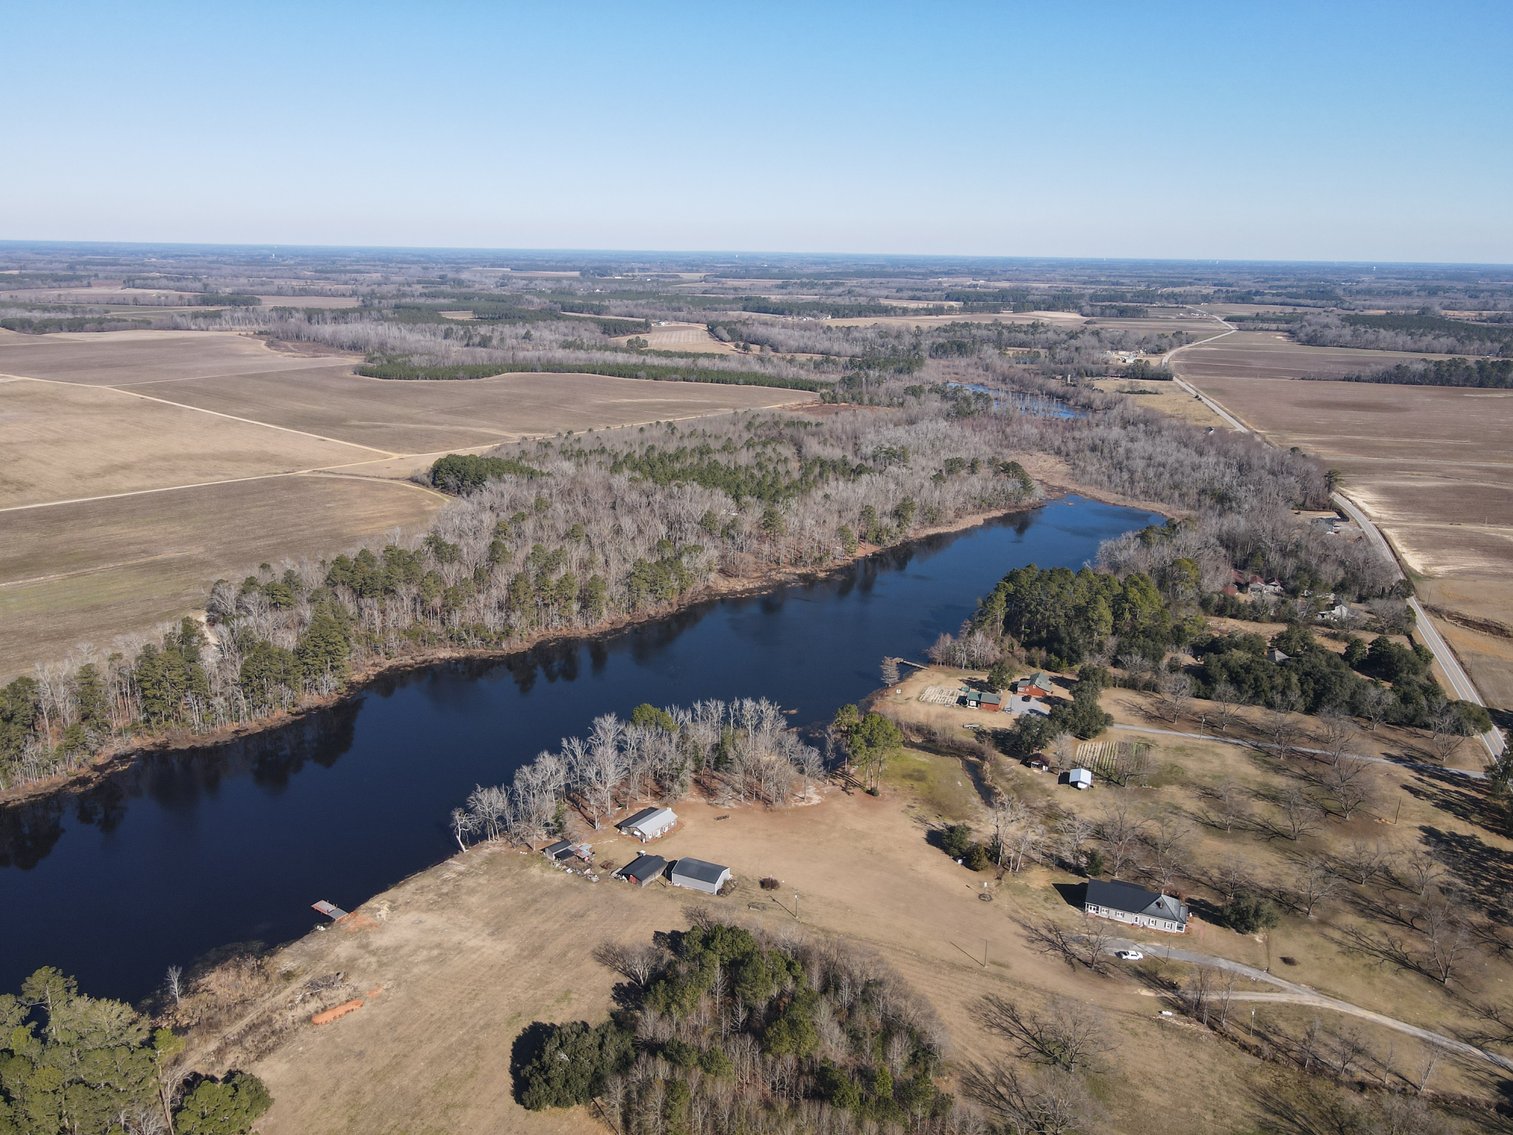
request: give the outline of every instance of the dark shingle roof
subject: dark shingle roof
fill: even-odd
[[[1160,894],[1134,884],[1117,881],[1090,880],[1086,886],[1085,902],[1132,914],[1169,919],[1185,923],[1188,911],[1185,905],[1173,897]]]
[[[662,809],[654,806],[644,808],[623,820],[618,823],[616,827],[622,829],[638,823],[646,819]]]

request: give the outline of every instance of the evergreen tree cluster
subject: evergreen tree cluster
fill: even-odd
[[[835,946],[776,939],[724,922],[704,920],[687,930],[658,936],[657,960],[641,980],[620,987],[616,1012],[598,1027],[580,1021],[546,1027],[535,1051],[516,1065],[516,1097],[533,1110],[597,1101],[598,1111],[615,1131],[630,1135],[843,1130],[931,1134],[943,1130],[957,1108],[935,1081],[941,1067],[940,1039],[927,1008],[892,977]]]
[[[171,1067],[183,1041],[170,1030],[157,1028],[126,1003],[83,995],[73,979],[52,968],[42,968],[23,981],[19,993],[0,995],[0,1135],[124,1135],[173,1129],[179,1135],[244,1135],[272,1102],[262,1083],[252,1074],[234,1071],[221,1078],[195,1077],[182,1085]]]
[[[1031,564],[1008,573],[980,605],[973,619],[974,627],[1005,636],[1055,669],[1069,669],[1111,648],[1117,656],[1160,660],[1172,646],[1183,644],[1196,626],[1191,618],[1176,618],[1151,577],[1137,572],[1122,577],[1093,569],[1041,568]]]

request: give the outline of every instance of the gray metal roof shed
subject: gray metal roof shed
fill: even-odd
[[[683,857],[675,862],[669,876],[670,880],[674,885],[681,886],[711,894],[717,894],[720,888],[730,877],[730,868],[691,857]]]

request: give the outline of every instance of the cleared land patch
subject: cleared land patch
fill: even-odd
[[[3,514],[0,522],[0,681],[29,668],[35,662],[62,660],[75,645],[87,641],[104,648],[119,635],[147,630],[203,604],[209,583],[219,576],[238,578],[264,561],[276,563],[287,557],[329,554],[397,527],[412,528],[422,523],[442,502],[438,496],[406,483],[361,478],[308,475],[250,481]]]
[[[776,406],[813,400],[810,393],[718,384],[664,383],[581,374],[512,374],[476,380],[431,382],[372,379],[353,375],[349,367],[328,365],[317,370],[247,374],[133,388],[191,405],[401,453],[427,453],[452,447],[471,447],[544,434],[680,419],[731,410]]]
[[[718,354],[736,354],[738,350],[731,344],[722,342],[712,337],[705,325],[696,323],[675,322],[653,326],[650,330],[616,338],[614,342],[622,346],[627,345],[631,339],[639,337],[649,344],[649,349]]]

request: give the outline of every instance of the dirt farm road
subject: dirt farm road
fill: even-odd
[[[1459,660],[1416,598],[1409,597],[1408,604],[1415,616],[1416,628],[1438,663],[1455,697],[1486,708],[1486,704]],[[1394,566],[1402,577],[1402,568],[1387,538],[1361,508],[1343,493],[1335,491],[1331,499],[1360,526],[1366,537]],[[1244,433],[1257,433],[1214,399],[1180,378],[1175,378],[1174,383],[1201,400],[1234,430]],[[1215,320],[1227,329],[1222,333],[1175,349],[1161,358],[1164,365],[1181,352],[1228,336],[1238,330],[1221,318],[1198,309],[1192,310]],[[1494,727],[1479,738],[1493,759],[1500,757],[1507,746],[1501,732]]]
[[[1460,1055],[1489,1062],[1508,1071],[1513,1071],[1513,1060],[1470,1044],[1317,992],[1307,986],[1285,980],[1263,970],[1227,959],[1164,944],[1119,939],[1109,942],[1105,949],[1110,955],[1122,950],[1138,950],[1150,958],[1161,958],[1224,971],[1246,979],[1279,987],[1281,993],[1234,992],[1227,995],[1232,1001],[1293,1003],[1324,1009],[1355,1017],[1392,1029]]]

